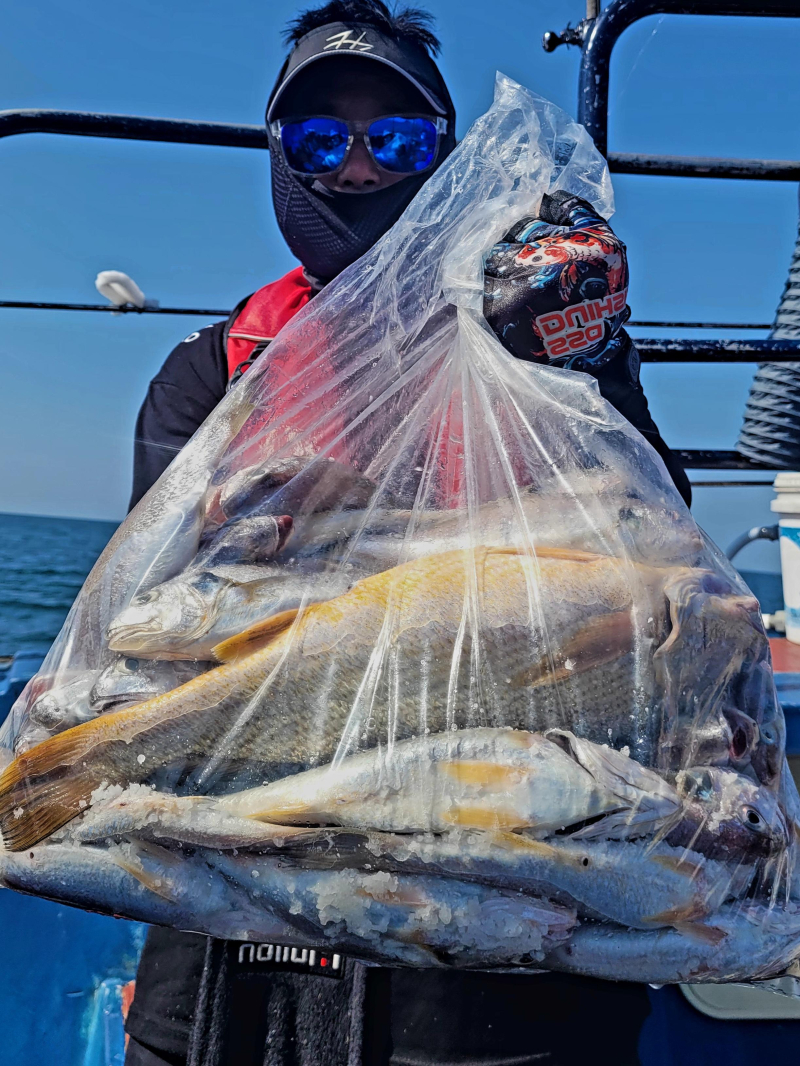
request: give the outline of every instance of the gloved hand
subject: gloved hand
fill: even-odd
[[[564,191],[544,196],[538,218],[524,218],[490,251],[484,266],[484,316],[507,350],[518,358],[593,373],[616,357],[630,343],[621,328],[631,315],[627,305],[628,270],[625,246],[588,203]]]

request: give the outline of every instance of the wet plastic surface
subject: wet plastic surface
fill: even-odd
[[[698,530],[657,455],[583,375],[513,359],[483,321],[483,257],[516,222],[535,215],[544,192],[566,188],[607,217],[612,195],[607,169],[583,130],[552,106],[501,77],[494,103],[385,238],[298,314],[223,402],[114,536],[89,578],[41,671],[19,698],[0,735],[6,767],[0,778],[0,878],[11,887],[138,919],[245,941],[332,948],[361,958],[409,966],[555,970],[647,982],[739,980],[782,973],[800,949],[800,902],[794,867],[798,796],[785,764],[785,731],[758,602],[723,556]],[[582,344],[607,314],[594,289],[592,297],[536,322]],[[517,254],[542,261],[542,272],[582,271],[584,262],[555,260],[534,240]]]

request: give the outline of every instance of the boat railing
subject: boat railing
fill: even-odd
[[[598,0],[587,0],[587,17],[576,28],[568,27],[562,34],[546,33],[543,44],[548,52],[562,44],[578,45],[582,48],[577,115],[607,159],[612,172],[628,174],[800,182],[800,161],[708,158],[607,152],[610,59],[615,45],[622,33],[638,20],[654,14],[674,14],[800,17],[798,0],[615,0],[600,12]],[[266,128],[262,126],[50,109],[0,110],[0,138],[29,133],[38,133],[267,150],[269,145]],[[738,340],[654,339],[637,337],[636,342],[643,363],[737,363],[800,362],[800,343],[789,340],[750,339]],[[705,449],[676,449],[685,467],[692,469],[764,472],[775,468],[746,458],[733,450]],[[0,300],[0,308],[16,308],[89,311],[118,313],[226,316],[229,311],[214,309],[145,307],[118,308],[114,306]],[[769,324],[745,323],[634,322],[630,325],[658,328],[770,329]],[[751,480],[694,482],[706,486],[763,486],[771,481]]]

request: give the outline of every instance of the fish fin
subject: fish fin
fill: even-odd
[[[271,643],[294,623],[300,613],[300,608],[293,608],[276,614],[261,622],[256,623],[241,633],[222,641],[212,649],[212,654],[219,663],[226,663],[247,656],[262,649]]]
[[[644,917],[643,921],[649,924],[665,926],[670,924],[676,928],[686,925],[691,926],[708,916],[708,908],[698,901],[693,901],[681,906],[670,908],[656,914]]]
[[[505,851],[509,850],[536,856],[542,859],[556,859],[563,860],[566,856],[564,852],[545,842],[510,831],[500,829],[487,831],[483,835],[489,843]]]
[[[266,788],[266,795],[258,804],[252,803],[243,810],[237,799],[236,793],[218,798],[218,803],[228,814],[242,819],[265,823],[266,827],[275,826],[292,830],[296,828],[293,823],[298,822],[311,824],[325,815],[310,801],[286,799],[281,798],[280,790],[275,795]]]
[[[673,927],[680,933],[686,936],[711,945],[717,945],[728,935],[725,931],[717,927],[705,925],[701,922],[693,921],[679,921],[672,923]]]
[[[544,656],[535,664],[514,677],[511,684],[516,687],[533,687],[565,680],[614,661],[632,650],[634,642],[634,631],[632,618],[628,611],[622,610],[593,619],[579,630],[552,656]]]
[[[3,797],[23,783],[54,770],[59,767],[71,765],[92,746],[91,739],[95,732],[102,734],[103,728],[96,723],[107,723],[109,716],[104,716],[64,731],[41,742],[15,758],[0,775],[0,804]]]
[[[4,846],[11,852],[22,851],[37,844],[64,826],[88,807],[92,792],[99,784],[94,779],[70,777],[60,780],[27,784],[19,789],[9,792],[0,799],[0,833]]]
[[[149,891],[171,903],[177,902],[177,894],[171,888],[165,878],[149,872],[133,861],[126,860],[122,855],[112,853],[111,857],[115,864],[129,874]]]
[[[79,725],[47,739],[16,758],[0,776],[0,833],[8,850],[17,851],[34,845],[71,820],[87,805],[92,792],[101,782],[87,772],[72,774],[70,768],[102,741],[111,719],[128,713],[122,710]],[[47,779],[55,772],[55,779]]]

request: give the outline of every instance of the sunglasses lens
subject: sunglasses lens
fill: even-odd
[[[381,167],[390,172],[407,174],[427,170],[432,164],[436,155],[437,133],[435,124],[427,118],[414,118],[391,117],[378,120],[371,124],[368,131],[370,146],[375,159]]]
[[[346,124],[333,119],[316,117],[296,122],[287,123],[281,127],[281,143],[287,164],[294,171],[310,175],[321,174],[337,170],[342,163],[346,154],[349,135]]]

